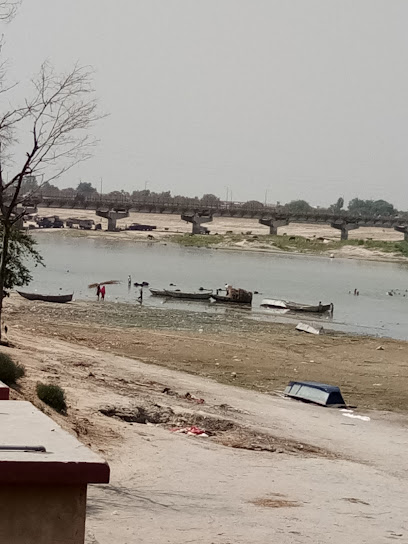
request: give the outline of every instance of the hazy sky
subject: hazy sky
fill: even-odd
[[[103,190],[144,188],[146,180],[151,191],[171,190],[173,194],[200,195],[208,191],[225,198],[227,185],[232,189],[234,200],[264,199],[267,189],[269,202],[304,198],[317,205],[329,204],[339,197],[386,198],[401,208],[408,208],[406,182],[408,175],[408,0],[24,0],[19,16],[5,29],[6,53],[14,73],[23,84],[47,58],[63,71],[77,61],[95,66],[97,92],[102,110],[110,114],[94,131],[101,141],[93,159],[61,179],[60,186],[76,185],[80,178],[98,185],[103,176]]]

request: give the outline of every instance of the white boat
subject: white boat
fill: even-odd
[[[321,331],[307,324],[302,323],[298,323],[297,327],[296,325],[296,330],[303,332],[310,333],[308,334],[319,335]]]
[[[280,300],[268,299],[263,299],[260,305],[263,307],[288,309],[285,301]]]

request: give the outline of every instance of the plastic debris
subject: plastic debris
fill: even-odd
[[[192,427],[177,428],[171,429],[171,432],[181,434],[186,434],[192,436],[209,437],[209,433],[208,435],[205,430],[195,426],[190,426]]]
[[[197,398],[193,396],[188,392],[185,394],[185,398],[190,401],[199,404],[204,404],[205,402],[205,400],[201,398]]]

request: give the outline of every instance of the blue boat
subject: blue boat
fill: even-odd
[[[290,381],[284,392],[286,396],[304,401],[326,406],[347,406],[343,398],[339,387],[316,382],[300,381]]]

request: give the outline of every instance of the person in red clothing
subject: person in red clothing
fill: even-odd
[[[105,297],[106,289],[105,291],[105,287],[103,284],[100,289],[100,294],[103,301],[104,301]]]

